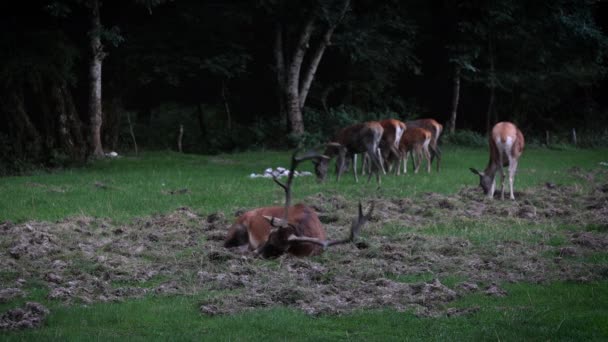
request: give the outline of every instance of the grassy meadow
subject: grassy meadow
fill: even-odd
[[[349,315],[313,317],[289,308],[279,307],[226,316],[202,316],[197,308],[201,299],[222,294],[205,292],[190,296],[153,296],[116,303],[99,303],[67,306],[47,298],[48,292],[43,284],[27,282],[28,296],[0,304],[0,313],[29,301],[39,301],[52,311],[43,327],[22,331],[0,332],[1,340],[245,340],[308,340],[312,341],[357,340],[518,340],[608,340],[608,273],[603,280],[589,282],[515,283],[500,284],[509,294],[505,297],[492,297],[477,293],[459,298],[448,305],[454,308],[477,307],[474,313],[455,317],[417,317],[414,313],[391,310],[363,310]],[[45,172],[22,176],[0,178],[0,222],[54,221],[77,216],[103,217],[125,224],[138,217],[168,212],[185,206],[204,216],[220,211],[230,218],[236,210],[284,203],[284,192],[269,179],[247,177],[252,173],[261,173],[268,167],[289,167],[290,152],[256,151],[212,156],[187,155],[170,152],[151,152],[97,161],[82,168]],[[381,188],[363,179],[356,183],[349,173],[337,184],[333,176],[322,185],[311,176],[294,179],[294,203],[317,193],[339,195],[351,200],[382,198],[415,198],[430,192],[452,194],[467,186],[477,186],[478,178],[469,171],[469,167],[483,168],[487,162],[487,150],[446,146],[443,150],[442,171],[383,177]],[[528,148],[521,159],[514,189],[518,190],[541,186],[548,183],[586,187],[587,183],[571,171],[574,167],[586,171],[606,167],[599,163],[608,161],[608,150]],[[447,219],[415,232],[419,234],[456,236],[479,243],[489,240],[508,240],[514,236],[522,240],[543,239],[528,231],[540,229],[516,221],[512,226],[498,225],[483,219],[467,223],[467,229],[462,229],[462,222]],[[579,261],[605,267],[608,263],[608,253],[604,251]],[[386,225],[379,232],[389,238],[409,229],[405,221],[402,226]],[[557,223],[541,227],[549,231],[568,229],[591,229],[587,227],[564,227]],[[432,276],[405,276],[403,282],[430,281]],[[312,171],[312,163],[306,162],[298,169]],[[1,270],[0,277],[10,277],[10,270]],[[546,243],[563,244],[561,240],[553,238]],[[443,284],[450,285],[450,279],[442,279]]]

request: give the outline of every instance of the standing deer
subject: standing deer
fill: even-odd
[[[438,145],[438,142],[443,130],[443,126],[435,120],[431,118],[425,118],[406,122],[407,128],[423,128],[428,130],[432,133],[432,138],[430,144],[431,161],[437,157],[437,163],[436,167],[438,172],[440,167],[441,151]]]
[[[358,182],[357,169],[357,153],[367,153],[371,158],[374,166],[378,184],[381,184],[380,174],[380,170],[384,173],[384,168],[379,148],[380,141],[384,130],[378,122],[373,121],[352,125],[342,129],[338,132],[333,142],[338,144],[329,143],[324,155],[331,157],[337,156],[336,167],[338,181],[348,165],[347,161],[352,159],[355,181]],[[312,162],[315,164],[315,171],[318,180],[323,181],[327,174],[329,159],[318,158]],[[368,178],[368,183],[371,178],[371,172]]]
[[[392,168],[391,161],[400,160],[399,145],[403,135],[406,130],[406,124],[399,120],[393,119],[387,119],[379,121],[384,130],[379,145],[380,148],[383,164],[386,168],[385,170],[390,172]],[[365,153],[362,165],[362,174],[365,174],[366,170],[366,165],[370,166],[369,163],[369,156]]]
[[[519,159],[523,151],[525,142],[523,134],[513,123],[507,122],[499,122],[493,128],[489,140],[490,158],[487,166],[485,170],[481,172],[473,168],[469,169],[480,177],[480,185],[485,193],[489,198],[493,198],[495,190],[495,173],[500,170],[501,177],[501,199],[504,199],[504,180],[505,176],[503,167],[508,166],[509,175],[510,197],[513,201],[515,199],[513,189],[514,178],[517,168]]]
[[[414,172],[417,174],[422,163],[422,157],[426,158],[427,168],[427,172],[431,173],[431,159],[429,150],[429,146],[432,139],[432,134],[429,130],[422,128],[408,128],[402,138],[399,147],[399,151],[400,153],[398,163],[397,174],[400,175],[400,160],[403,160],[403,165],[404,173],[407,173],[407,161],[410,154],[412,154],[412,158],[414,165]],[[413,157],[415,153],[416,159]],[[418,162],[415,162],[417,158]]]
[[[358,217],[352,224],[349,237],[341,240],[327,240],[325,231],[314,209],[302,204],[291,205],[291,186],[296,165],[305,160],[316,158],[326,159],[327,157],[312,151],[297,157],[297,150],[293,155],[289,176],[286,184],[281,183],[275,176],[273,180],[285,190],[285,206],[264,207],[255,209],[242,214],[229,229],[224,245],[226,247],[233,247],[246,248],[265,258],[277,257],[285,253],[300,257],[320,254],[326,247],[353,242],[362,227],[369,219],[373,210],[373,202],[368,212],[365,216],[360,203]]]

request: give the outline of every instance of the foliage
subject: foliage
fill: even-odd
[[[468,130],[458,130],[452,134],[446,132],[442,135],[441,139],[443,143],[448,144],[459,146],[470,147],[483,147],[488,145],[488,141],[486,137],[476,132]]]

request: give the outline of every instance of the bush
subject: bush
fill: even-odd
[[[487,146],[488,142],[487,138],[479,133],[467,130],[459,130],[452,134],[444,133],[442,138],[441,138],[444,143],[460,146],[471,147],[480,147]]]

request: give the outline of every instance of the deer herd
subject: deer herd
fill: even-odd
[[[272,178],[285,192],[285,205],[256,208],[241,214],[229,229],[224,243],[225,247],[234,247],[251,251],[255,254],[265,258],[276,257],[286,253],[296,256],[309,256],[319,254],[327,247],[354,242],[361,229],[370,218],[374,207],[373,201],[365,215],[360,202],[357,217],[353,222],[348,237],[338,240],[327,240],[326,233],[314,209],[302,203],[291,205],[291,187],[296,166],[304,161],[309,160],[313,162],[317,179],[322,182],[327,176],[330,160],[336,157],[336,179],[339,180],[343,173],[349,169],[351,162],[355,181],[358,181],[357,170],[357,155],[362,154],[362,174],[368,173],[368,183],[374,173],[379,186],[381,182],[381,176],[391,172],[401,175],[401,164],[403,164],[403,173],[407,173],[407,160],[411,154],[414,166],[414,173],[418,172],[424,157],[427,172],[430,173],[432,161],[436,159],[436,170],[440,169],[441,152],[438,143],[444,127],[434,119],[422,119],[406,122],[393,119],[387,120],[359,123],[340,129],[331,142],[327,143],[323,154],[313,150],[300,154],[298,150],[293,153],[289,175],[286,184],[281,182],[277,177]],[[504,199],[504,187],[505,175],[503,167],[508,166],[510,198],[514,199],[513,184],[519,158],[523,152],[524,144],[523,133],[511,122],[500,122],[494,126],[489,137],[490,156],[488,164],[483,172],[470,167],[470,170],[480,177],[480,185],[486,196],[493,199],[495,191],[495,176],[498,171],[501,176],[501,198]]]

